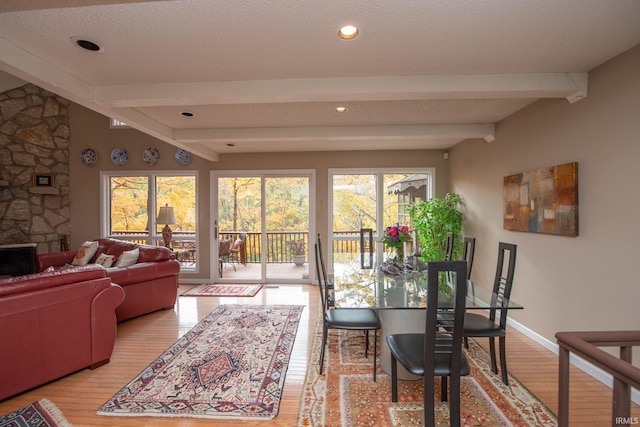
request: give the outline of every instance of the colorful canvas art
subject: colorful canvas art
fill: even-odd
[[[505,230],[532,232],[568,236],[578,236],[578,162],[574,162],[540,169],[504,177],[504,203],[503,222]]]

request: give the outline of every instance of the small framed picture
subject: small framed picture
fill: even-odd
[[[54,178],[53,174],[34,174],[33,177],[33,186],[40,187],[53,187],[54,185]]]

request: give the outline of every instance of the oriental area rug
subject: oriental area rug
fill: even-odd
[[[364,334],[358,331],[330,330],[324,371],[322,376],[318,375],[318,367],[322,328],[321,323],[316,331],[302,395],[297,427],[402,426],[424,426],[422,380],[412,381],[398,381],[399,403],[391,403],[391,385],[390,376],[383,373],[378,362],[377,383],[372,381],[372,360],[364,357]],[[474,340],[469,340],[469,349],[466,354],[471,366],[471,375],[462,378],[461,391],[461,414],[463,426],[557,426],[556,416],[511,375],[509,379],[511,385],[505,386],[498,375],[491,373],[489,355]],[[436,425],[449,426],[448,403],[440,401],[440,379],[436,378]]]
[[[73,427],[65,418],[60,410],[52,402],[47,399],[41,399],[11,413],[0,417],[0,426],[15,427],[25,426],[34,427]]]
[[[202,296],[225,297],[253,297],[263,288],[263,284],[204,284],[195,286],[181,294],[181,296]]]
[[[126,416],[146,416],[249,419],[273,419],[278,413],[285,377],[294,343],[303,306],[271,305],[221,305],[208,315],[154,361],[142,372],[99,409],[97,415]]]

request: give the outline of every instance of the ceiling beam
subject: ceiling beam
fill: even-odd
[[[363,126],[319,127],[260,128],[210,129],[192,129],[176,130],[175,135],[176,141],[188,144],[199,142],[207,143],[216,142],[235,143],[239,142],[272,141],[312,141],[329,140],[338,141],[379,139],[440,139],[444,138],[457,139],[477,138],[490,139],[495,138],[495,124],[454,124],[452,125],[420,125],[398,126]]]
[[[138,84],[94,87],[95,102],[114,107],[141,107],[179,105],[270,103],[299,102],[398,100],[528,98],[566,98],[586,89],[579,83],[586,82],[587,73],[529,73],[521,74],[406,76],[323,78],[238,81],[153,84]]]

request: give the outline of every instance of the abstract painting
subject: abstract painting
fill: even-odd
[[[514,231],[520,231],[569,236],[578,236],[578,162],[573,162],[551,167],[538,169],[504,177],[504,195],[503,218],[504,229]]]

